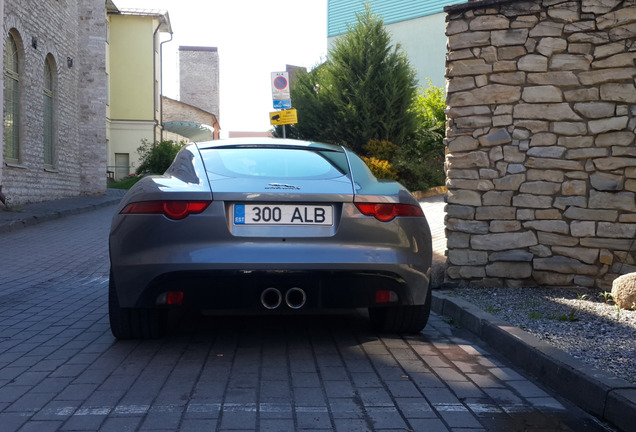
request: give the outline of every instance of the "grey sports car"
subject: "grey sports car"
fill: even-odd
[[[165,175],[144,177],[125,195],[113,219],[109,241],[110,258],[109,315],[112,334],[119,339],[160,337],[166,330],[166,315],[170,308],[298,313],[307,310],[329,310],[343,308],[368,308],[371,322],[379,331],[418,332],[426,325],[430,313],[431,295],[429,284],[432,254],[430,229],[418,201],[398,182],[377,180],[362,160],[350,150],[339,146],[303,141],[261,138],[220,140],[189,144],[180,151]]]

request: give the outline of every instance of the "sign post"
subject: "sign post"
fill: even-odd
[[[270,113],[270,125],[283,125],[283,138],[286,138],[286,124],[293,124],[297,122],[296,111],[291,109],[291,100],[289,84],[289,73],[285,71],[283,72],[271,72],[271,80],[273,103],[273,109],[284,110],[278,112]],[[293,111],[293,121],[289,121],[292,117],[291,111]],[[274,119],[277,115],[279,118]]]

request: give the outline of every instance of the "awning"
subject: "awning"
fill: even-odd
[[[190,139],[192,141],[206,141],[214,139],[214,128],[209,125],[192,122],[178,121],[171,121],[163,124],[164,129]]]

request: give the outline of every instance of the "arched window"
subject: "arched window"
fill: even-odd
[[[9,162],[19,162],[20,155],[19,140],[19,110],[20,106],[19,89],[18,46],[12,34],[8,34],[5,46],[4,71],[4,81],[5,85],[4,90],[4,127],[5,149],[5,159]]]
[[[44,78],[43,95],[44,99],[43,106],[43,137],[44,163],[46,167],[53,167],[54,163],[54,135],[53,112],[53,100],[54,96],[53,75],[53,70],[51,58],[46,58],[44,66]]]

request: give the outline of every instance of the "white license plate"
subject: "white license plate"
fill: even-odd
[[[239,225],[314,225],[329,226],[333,225],[333,207],[328,205],[288,205],[234,204],[234,224]]]

